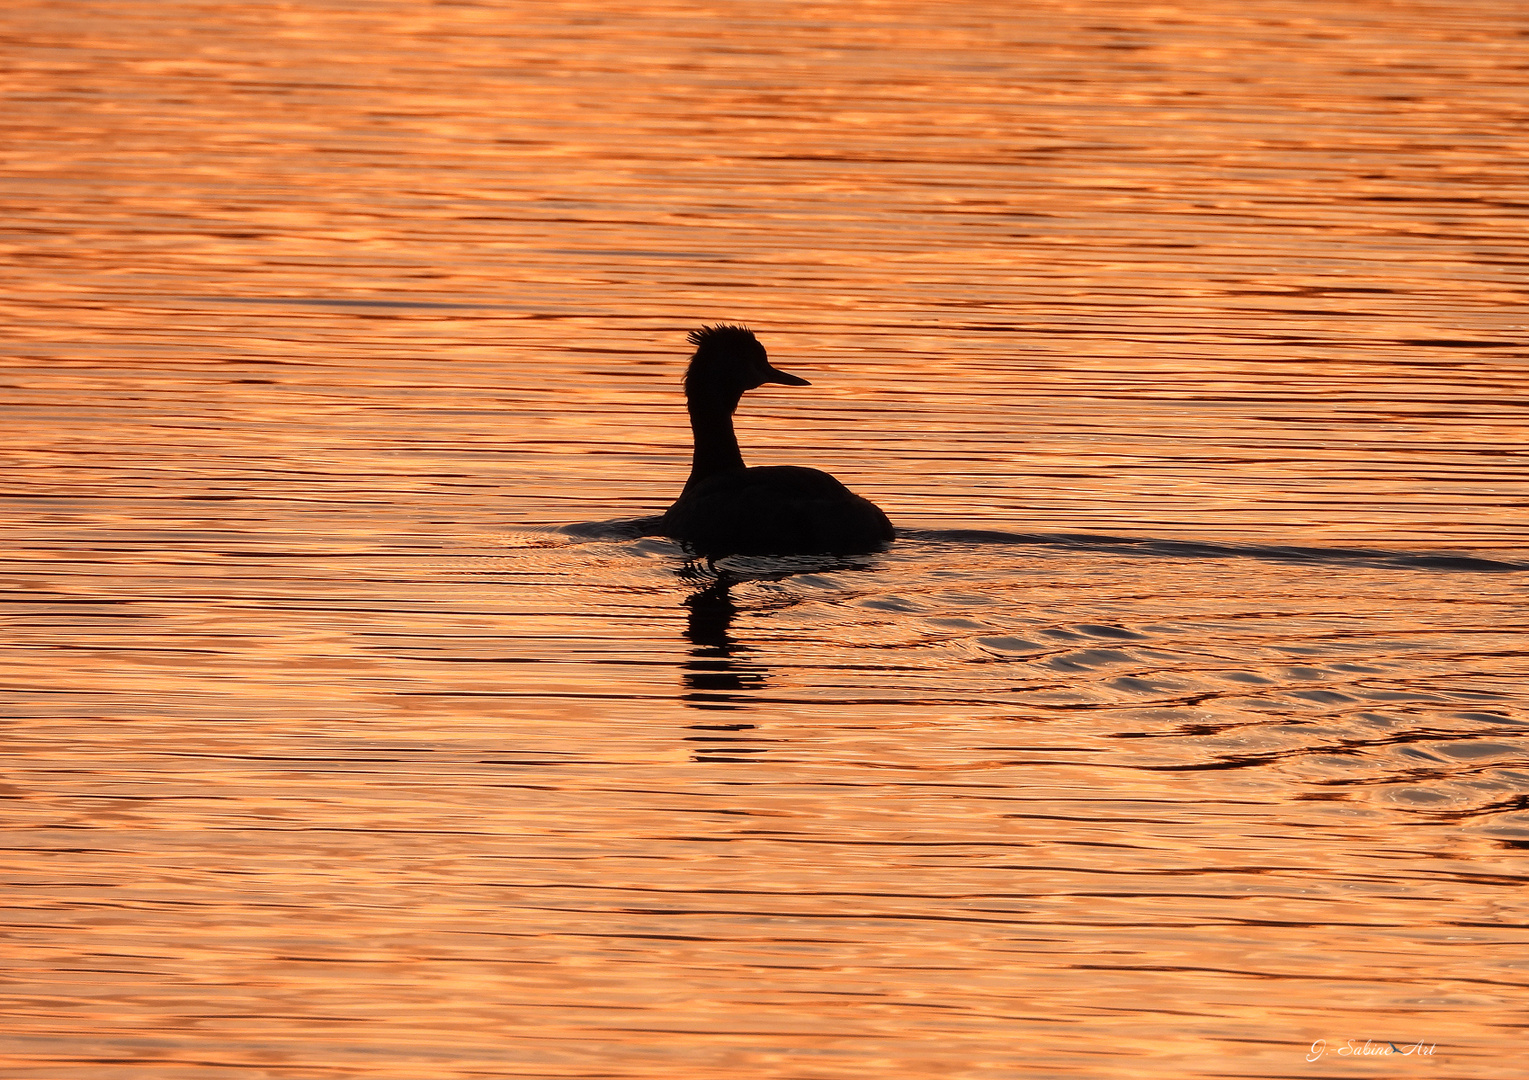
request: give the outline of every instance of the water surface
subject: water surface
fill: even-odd
[[[69,2],[9,8],[4,389],[7,778],[6,1076],[47,1079],[845,1077],[1509,1075],[1523,1029],[1527,553],[1525,128],[1529,40],[1516,4],[1335,3],[750,4]],[[778,365],[814,383],[750,394],[738,422],[750,463],[823,465],[886,509],[903,531],[891,551],[863,559],[689,563],[676,545],[608,524],[660,512],[684,481],[689,443],[678,391],[687,329],[718,320],[753,324]]]

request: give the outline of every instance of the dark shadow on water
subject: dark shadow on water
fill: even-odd
[[[655,515],[646,517],[575,523],[563,526],[556,530],[568,535],[585,539],[608,540],[629,540],[661,535],[658,530],[661,516]]]

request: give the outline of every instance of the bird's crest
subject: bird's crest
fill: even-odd
[[[703,326],[697,330],[690,331],[687,337],[689,342],[696,346],[698,350],[709,345],[718,346],[731,346],[736,347],[747,342],[758,342],[750,328],[740,325],[719,324],[712,326]]]

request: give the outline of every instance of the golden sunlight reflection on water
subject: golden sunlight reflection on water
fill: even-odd
[[[1522,1029],[1526,538],[1525,24],[1515,4],[1285,0],[1168,3],[419,3],[408,0],[141,4],[20,0],[8,9],[4,390],[8,900],[5,1075],[23,1078],[863,1077],[1347,1075],[1349,1039],[1392,1047],[1381,1068],[1504,1077]],[[903,532],[889,553],[852,562],[741,560],[690,568],[676,545],[600,523],[660,512],[683,482],[689,447],[677,386],[690,327],[748,320],[782,366],[814,384],[750,394],[738,420],[750,462],[824,465],[886,508]]]

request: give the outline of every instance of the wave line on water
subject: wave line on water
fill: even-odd
[[[1084,533],[1018,533],[999,530],[959,529],[898,529],[897,540],[963,546],[1003,545],[1057,548],[1073,551],[1179,559],[1245,558],[1277,562],[1360,566],[1373,568],[1503,573],[1529,572],[1529,562],[1517,562],[1441,551],[1415,552],[1382,549],[1287,545],[1243,544]],[[634,540],[657,535],[659,516],[572,523],[555,530],[570,537],[597,540]]]
[[[1442,552],[1410,552],[1380,549],[1324,547],[1299,545],[1266,545],[1124,537],[1101,534],[1065,533],[1011,533],[997,530],[953,529],[949,530],[901,530],[898,538],[948,544],[1037,546],[1165,558],[1244,558],[1291,563],[1335,564],[1398,569],[1452,570],[1472,572],[1529,572],[1529,564]]]

